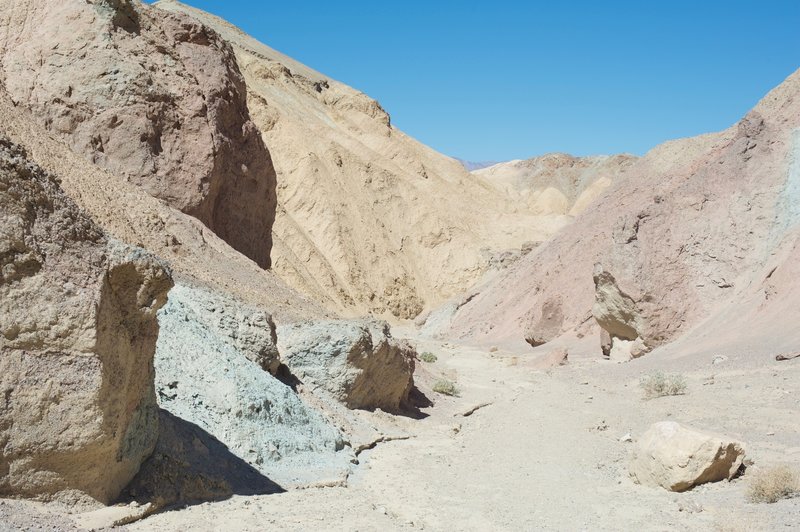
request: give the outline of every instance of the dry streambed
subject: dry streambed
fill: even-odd
[[[766,372],[757,368],[725,372],[714,366],[715,383],[710,385],[704,372],[688,372],[686,394],[646,400],[638,382],[613,364],[581,357],[553,370],[530,369],[531,356],[500,351],[492,353],[460,346],[423,343],[418,350],[437,354],[437,362],[420,364],[419,377],[421,390],[436,403],[422,420],[398,420],[412,437],[381,443],[359,454],[360,463],[345,487],[299,490],[274,495],[234,498],[154,515],[131,526],[138,530],[190,529],[201,530],[278,528],[282,529],[375,530],[398,529],[461,530],[577,529],[702,530],[766,530],[800,525],[800,499],[786,499],[770,505],[748,502],[748,487],[756,469],[779,463],[800,464],[799,435],[794,416],[798,406],[798,364],[777,366]],[[629,455],[638,438],[654,421],[674,420],[694,427],[727,433],[744,440],[752,469],[735,480],[704,484],[682,494],[635,484],[628,473]],[[460,389],[460,397],[445,397],[429,390],[441,377],[454,381]]]

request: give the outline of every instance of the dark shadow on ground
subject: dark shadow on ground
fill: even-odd
[[[189,505],[211,500],[222,500],[235,495],[256,495],[280,493],[285,490],[231,452],[224,444],[198,426],[161,409],[159,413],[159,436],[155,451],[144,463],[137,475],[123,492],[119,502],[128,503],[135,500],[141,504],[152,502],[159,508],[165,508],[176,504]]]
[[[434,403],[420,390],[415,386],[413,386],[407,402],[403,407],[402,411],[396,414],[415,419],[423,419],[429,416],[429,415],[420,409],[425,408],[432,407]]]

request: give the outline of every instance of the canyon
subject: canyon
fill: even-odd
[[[665,142],[639,157],[630,154],[578,157],[556,152],[525,160],[472,165],[437,152],[399,130],[378,101],[259,42],[224,20],[174,0],[145,4],[135,0],[11,0],[0,6],[0,495],[0,529],[96,530],[114,527],[135,530],[518,530],[522,529],[765,530],[800,525],[800,330],[800,73],[796,70],[726,131]],[[757,480],[779,465],[797,473],[775,504],[758,504],[752,494]]]

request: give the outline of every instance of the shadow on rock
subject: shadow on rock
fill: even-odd
[[[120,497],[121,502],[153,503],[158,508],[178,504],[195,504],[211,500],[222,500],[235,495],[255,495],[281,493],[285,490],[231,452],[224,444],[196,425],[173,415],[162,409],[159,413],[160,430],[155,452],[143,463],[139,472]]]
[[[284,364],[280,364],[277,371],[275,372],[274,377],[287,386],[292,389],[293,392],[298,393],[298,386],[302,384],[302,382],[298,377],[294,375],[288,367]]]

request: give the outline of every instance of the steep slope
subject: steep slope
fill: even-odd
[[[500,163],[473,172],[484,179],[490,184],[510,197],[515,198],[527,205],[530,211],[539,214],[562,214],[574,216],[580,213],[624,172],[633,165],[637,158],[631,155],[576,157],[558,152],[526,160],[517,160]]]
[[[65,139],[73,150],[84,155],[91,161],[125,178],[176,208],[196,217],[225,241],[264,267],[268,267],[275,206],[275,174],[268,151],[248,115],[245,84],[229,46],[211,31],[181,14],[167,14],[134,0],[48,1],[12,0],[0,6],[0,76],[14,102],[30,108],[40,125]]]
[[[796,269],[797,238],[800,171],[800,70],[767,95],[737,125],[721,133],[670,142],[656,148],[636,163],[570,226],[544,246],[532,252],[501,277],[479,289],[480,293],[456,312],[449,330],[456,335],[484,341],[498,341],[524,337],[535,346],[568,332],[580,336],[598,331],[594,317],[598,317],[613,341],[640,341],[643,352],[672,340],[704,323],[693,335],[710,334],[727,339],[766,334],[788,349],[800,343],[796,326],[798,308],[786,302],[797,291],[789,277]],[[748,325],[756,322],[764,328],[754,330]]]
[[[233,46],[248,87],[248,99],[253,119],[261,130],[275,162],[278,182],[278,209],[274,230],[273,267],[287,283],[345,313],[386,312],[406,319],[452,295],[479,278],[487,268],[493,254],[549,237],[569,220],[560,215],[533,215],[474,175],[470,175],[457,161],[439,154],[392,127],[389,115],[371,98],[283,56],[220,19],[171,0],[156,3],[160,9],[187,13],[213,28]]]

